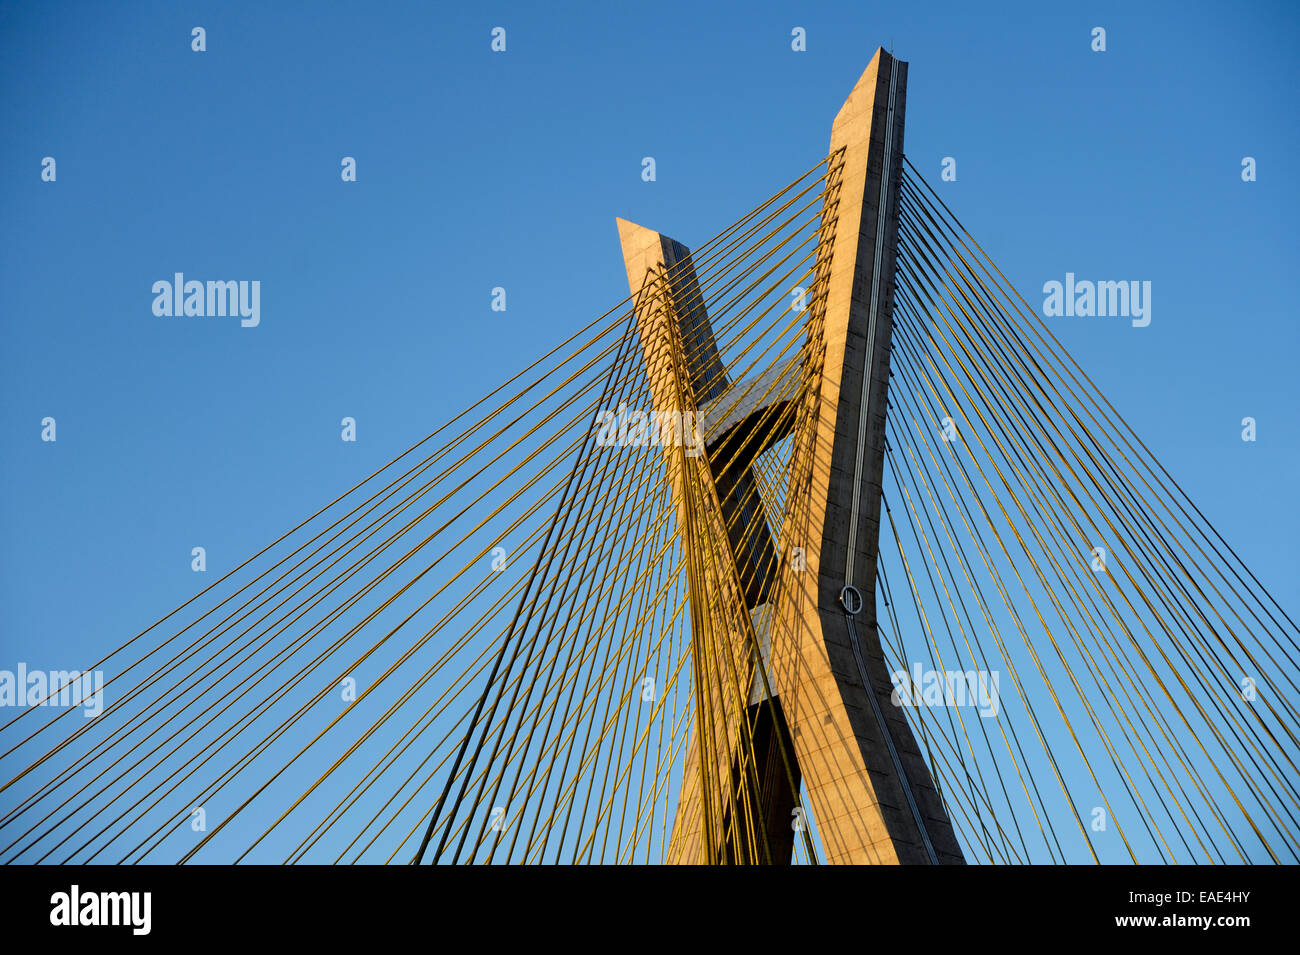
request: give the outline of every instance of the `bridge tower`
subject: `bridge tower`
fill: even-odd
[[[785,365],[738,383],[727,380],[687,247],[663,235],[620,219],[618,225],[652,398],[659,409],[697,408],[718,509],[704,517],[730,549],[737,571],[730,586],[704,570],[688,576],[692,602],[727,594],[736,614],[748,614],[765,662],[772,701],[762,686],[752,685],[748,712],[696,694],[697,728],[692,734],[668,855],[672,862],[736,861],[740,855],[700,791],[699,758],[718,759],[713,778],[735,778],[741,732],[749,734],[757,792],[746,803],[764,833],[771,863],[789,862],[795,834],[793,822],[801,782],[829,863],[961,864],[962,854],[927,765],[903,714],[891,702],[892,689],[876,626],[876,571],[907,74],[907,64],[879,48],[833,122],[830,146],[833,167],[822,219],[834,221],[834,238],[821,245],[816,266],[825,283],[819,384],[809,400],[810,451],[800,531],[806,538],[802,571],[776,559],[750,462],[785,433],[762,433],[772,405],[789,392],[769,386],[793,370]],[[689,497],[684,462],[665,447],[665,465],[681,520]],[[702,720],[720,731],[723,752],[704,757],[695,737]],[[723,816],[738,808],[722,792]]]

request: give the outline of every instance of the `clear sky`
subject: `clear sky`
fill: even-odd
[[[1041,305],[1043,283],[1065,277],[1151,281],[1151,323],[1142,329],[1118,319],[1054,318],[1056,334],[1283,606],[1297,610],[1297,402],[1295,297],[1300,146],[1296,125],[1298,8],[1293,3],[1016,3],[786,3],[624,4],[0,3],[0,220],[0,424],[5,442],[0,477],[0,667],[77,668],[117,645],[197,590],[190,548],[206,547],[210,571],[224,572],[628,294],[614,218],[623,215],[693,245],[714,234],[824,156],[832,117],[879,44],[910,62],[906,153],[1030,301]],[[190,278],[261,281],[260,324],[154,316],[152,284],[179,272]],[[342,417],[357,419],[358,441],[340,441]],[[494,26],[507,28],[507,52],[490,51]],[[341,158],[356,158],[357,182],[341,181]],[[957,181],[939,181],[943,157],[956,159]],[[1241,441],[1243,417],[1257,419],[1258,441]],[[1257,182],[1242,182],[1242,157],[1257,160]],[[792,28],[806,29],[807,51],[791,51]],[[57,419],[57,442],[41,441],[45,417]],[[641,180],[644,156],[656,158],[657,181]],[[490,310],[496,286],[507,289],[507,311]],[[191,50],[193,27],[206,29],[206,52]],[[1095,26],[1106,29],[1106,52],[1090,49]],[[42,158],[54,157],[58,178],[42,181]]]

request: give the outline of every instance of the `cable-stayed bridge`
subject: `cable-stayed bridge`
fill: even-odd
[[[693,250],[649,228],[618,220],[631,295],[179,607],[86,668],[106,672],[103,713],[88,721],[69,708],[29,707],[0,725],[0,858],[8,862],[163,862],[1212,863],[1297,861],[1297,627],[904,155],[906,64],[879,50],[835,120],[827,156]]]

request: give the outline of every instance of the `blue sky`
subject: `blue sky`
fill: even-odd
[[[6,441],[0,476],[0,666],[76,667],[98,657],[197,590],[189,549],[206,546],[210,570],[225,571],[628,294],[613,217],[623,215],[694,245],[711,236],[823,157],[834,113],[880,43],[910,62],[906,152],[1034,306],[1044,282],[1065,277],[1150,280],[1153,321],[1144,329],[1116,319],[1056,319],[1056,334],[1283,606],[1296,610],[1297,333],[1293,311],[1297,245],[1296,8],[1290,4],[1005,4],[996,13],[968,3],[695,4],[661,16],[654,7],[601,4],[465,6],[378,2],[325,8],[311,3],[0,4],[4,138],[0,142],[0,424]],[[154,317],[151,285],[180,271],[192,278],[260,280],[262,323]],[[357,419],[359,441],[339,441],[341,417]],[[357,158],[358,182],[340,181],[341,157]],[[490,52],[492,27],[507,28],[507,53]],[[957,159],[957,182],[938,182],[944,156]],[[1242,417],[1258,419],[1258,441],[1241,441]],[[191,27],[205,27],[207,52],[190,50]],[[1090,50],[1092,27],[1107,29],[1106,53]],[[57,419],[57,443],[40,440],[43,417]],[[1256,157],[1259,181],[1241,181],[1244,156]],[[508,290],[504,314],[489,309],[494,286]],[[790,50],[794,26],[807,29],[807,52]],[[643,156],[656,157],[657,181],[641,180]],[[57,181],[41,181],[44,156],[56,158]]]

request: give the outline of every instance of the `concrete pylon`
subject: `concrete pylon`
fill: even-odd
[[[617,220],[653,409],[661,414],[694,416],[703,460],[690,461],[674,441],[662,440],[666,472],[681,527],[686,525],[685,467],[708,467],[720,510],[706,530],[707,545],[728,550],[722,559],[734,561],[738,580],[707,570],[688,576],[692,602],[723,602],[762,627],[776,568],[774,546],[763,513],[756,477],[749,463],[759,451],[784,435],[778,432],[758,435],[744,429],[749,394],[765,394],[771,389],[745,381],[734,387],[721,361],[688,249],[674,240],[632,222]],[[717,761],[711,775],[722,791],[703,797],[700,790],[699,746],[693,732],[685,756],[685,770],[667,856],[674,863],[701,863],[714,859],[731,862],[745,855],[730,839],[729,813],[736,811],[733,795],[742,775],[752,772],[759,781],[757,803],[751,806],[749,826],[763,828],[771,861],[788,862],[793,848],[791,813],[796,801],[797,775],[792,786],[780,763],[778,733],[789,754],[788,732],[778,704],[762,706],[764,698],[747,685],[747,698],[740,704],[721,691],[695,703],[711,727]],[[749,659],[751,635],[734,618],[723,639],[735,662]],[[703,818],[707,806],[720,812],[710,827]],[[753,765],[741,766],[741,751],[753,754]],[[675,362],[685,365],[684,382]],[[735,453],[738,445],[746,449],[744,458]],[[743,746],[740,733],[750,736]]]
[[[805,566],[777,562],[746,457],[713,476],[738,571],[753,571],[736,603],[770,621],[770,675],[777,719],[756,720],[751,752],[776,759],[778,741],[794,754],[794,786],[802,781],[828,863],[962,863],[961,851],[934,783],[905,718],[891,702],[891,684],[876,629],[875,587],[907,66],[880,48],[833,122],[825,221],[833,220],[834,234],[820,248],[816,269],[825,290],[815,342],[821,359],[817,387],[803,394],[810,431],[802,436],[804,469],[797,501],[786,500],[787,516],[796,513]],[[774,390],[727,381],[686,248],[661,234],[618,220],[645,362],[657,408],[678,407],[682,374],[671,365],[670,335],[675,333],[687,356],[686,384],[704,422],[716,407],[711,436],[744,434],[755,455],[780,436],[754,433],[747,422],[772,419],[745,397]],[[726,844],[706,847],[693,736],[667,858],[678,863],[730,858]],[[759,809],[775,862],[788,862],[793,842],[790,811],[798,804],[788,776],[770,773]],[[722,763],[736,760],[741,713],[705,702],[713,726],[725,726],[725,745],[713,747]],[[666,462],[679,512],[683,498],[679,463]],[[759,377],[769,383],[788,371],[775,367]],[[715,778],[728,779],[736,766],[718,765]],[[754,513],[740,513],[741,502],[751,502]]]
[[[891,702],[892,687],[876,628],[876,564],[883,468],[899,188],[901,176],[907,65],[879,48],[834,121],[829,150],[840,169],[834,238],[828,250],[826,300],[822,329],[824,363],[815,402],[806,518],[801,521],[808,543],[803,573],[785,567],[778,607],[780,625],[772,646],[773,676],[790,728],[808,799],[828,863],[961,863],[962,855],[934,782],[903,714]]]

